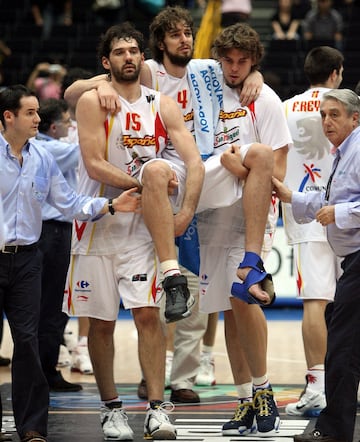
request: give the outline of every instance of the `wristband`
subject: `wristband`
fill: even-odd
[[[109,212],[111,215],[115,215],[115,210],[113,206],[113,200],[111,197],[108,201],[108,208]]]

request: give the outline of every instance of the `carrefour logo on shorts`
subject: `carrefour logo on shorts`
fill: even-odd
[[[204,296],[206,293],[208,285],[208,276],[205,272],[204,274],[200,275],[199,284],[199,292],[200,296]]]
[[[90,283],[88,281],[84,280],[80,280],[76,282],[76,291],[90,291]]]
[[[204,283],[208,280],[208,275],[205,273],[201,275],[201,282],[205,282]]]

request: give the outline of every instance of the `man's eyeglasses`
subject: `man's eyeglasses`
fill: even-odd
[[[65,124],[71,124],[72,122],[72,121],[70,117],[68,118],[63,120],[59,120],[55,121],[55,123],[60,124],[60,123]]]

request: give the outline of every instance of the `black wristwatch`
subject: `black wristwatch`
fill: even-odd
[[[115,215],[115,210],[113,206],[113,200],[111,197],[108,201],[108,208],[109,212],[111,215]]]

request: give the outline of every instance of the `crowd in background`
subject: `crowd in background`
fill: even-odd
[[[222,26],[228,25],[236,21],[247,21],[259,32],[269,57],[264,59],[262,69],[267,79],[284,100],[295,88],[302,89],[307,80],[301,74],[304,54],[315,45],[324,44],[333,46],[342,51],[353,50],[352,38],[347,36],[350,31],[353,39],[356,20],[359,16],[359,0],[289,0],[269,1],[267,29],[257,28],[256,13],[257,5],[252,1],[216,0],[115,0],[105,1],[83,0],[75,3],[70,0],[51,1],[25,0],[21,18],[13,23],[4,25],[0,35],[0,84],[4,85],[18,82],[27,83],[37,70],[41,77],[54,77],[55,73],[49,74],[48,69],[40,69],[42,63],[61,65],[65,68],[77,66],[96,72],[102,70],[93,57],[97,42],[95,33],[99,33],[109,25],[129,19],[147,36],[149,23],[159,10],[167,5],[179,5],[190,10],[199,29],[195,49],[195,58],[211,58],[211,43]],[[21,66],[18,61],[24,51],[18,43],[22,30],[19,21],[24,26],[36,25],[38,32],[33,50],[27,53]],[[294,63],[289,60],[288,71],[294,70],[294,74],[282,75],[283,65],[276,66],[278,59],[273,60],[271,55],[292,52]],[[349,80],[345,76],[344,83],[351,88],[357,83],[348,70]],[[69,48],[65,43],[60,47],[66,33],[70,38]],[[345,63],[352,63],[354,70],[357,64],[356,59],[348,60],[345,56]],[[71,38],[80,35],[78,43],[71,42]],[[93,58],[84,56],[89,50]],[[0,9],[5,7],[0,0]]]

